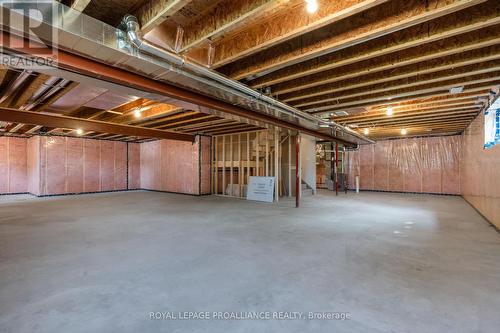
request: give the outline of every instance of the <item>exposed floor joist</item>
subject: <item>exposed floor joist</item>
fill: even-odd
[[[290,41],[286,47],[271,48],[259,53],[258,57],[252,57],[230,64],[221,70],[226,74],[236,79],[250,78],[254,79],[283,68],[343,49],[381,37],[463,9],[486,1],[483,0],[457,0],[451,1],[435,0],[430,3],[415,0],[406,2],[392,1],[380,5],[352,17],[349,21],[331,25],[321,31],[317,30],[314,35],[307,35]]]
[[[305,15],[303,5],[303,1],[296,2],[289,7],[279,11],[264,21],[253,22],[243,30],[226,38],[214,42],[213,46],[216,51],[214,62],[214,67],[218,67],[237,60],[268,48],[296,37],[357,14],[389,0],[342,0],[340,1],[331,1],[323,2],[319,11],[312,16]]]
[[[173,15],[180,10],[186,5],[193,0],[148,0],[139,8],[137,10],[134,14],[138,19],[141,25],[141,29],[143,33],[148,33],[162,23],[168,18]]]

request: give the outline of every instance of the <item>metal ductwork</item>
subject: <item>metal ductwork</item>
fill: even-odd
[[[222,117],[246,122],[260,126],[272,125],[281,127],[286,123],[299,130],[304,129],[304,132],[323,134],[330,137],[337,136],[339,140],[355,143],[374,142],[346,127],[326,121],[262,94],[237,81],[233,80],[205,67],[184,59],[173,52],[151,44],[141,38],[139,23],[133,16],[124,17],[124,30],[113,27],[80,12],[74,10],[58,2],[53,2],[53,8],[58,15],[55,20],[50,14],[42,15],[41,29],[37,35],[29,36],[36,40],[40,38],[50,40],[50,36],[42,36],[56,30],[58,37],[57,43],[61,53],[79,55],[94,62],[139,75],[154,81],[167,84],[223,102],[228,106],[238,107],[251,113],[263,115],[265,117],[246,117],[228,113],[208,105],[203,106],[193,101],[187,101],[180,98],[134,87],[134,82],[130,81],[130,86],[120,86],[118,91],[124,91],[135,96],[149,99],[164,103],[174,104],[186,109],[196,110]],[[16,27],[32,13],[27,11],[21,12],[12,11],[0,1],[0,11],[7,11],[4,16],[12,17],[9,26],[3,28],[6,32],[26,38],[25,34],[17,33]],[[59,77],[71,80],[73,75],[70,71],[63,71]],[[98,74],[83,70],[82,73],[99,78]],[[40,17],[29,16],[32,20],[40,20]],[[269,119],[265,123],[257,119]],[[45,73],[55,70],[48,68]],[[111,84],[103,81],[103,86]],[[3,26],[7,22],[0,22]],[[15,53],[15,57],[21,56]]]
[[[326,121],[310,114],[299,110],[288,105],[273,98],[263,94],[239,82],[201,65],[190,61],[172,52],[174,50],[167,50],[154,45],[143,39],[141,33],[139,24],[136,17],[132,15],[126,15],[122,21],[122,26],[126,31],[127,36],[131,44],[135,46],[139,51],[163,60],[173,66],[172,70],[180,74],[212,86],[218,89],[222,89],[239,96],[243,98],[250,98],[262,103],[271,108],[281,113],[285,113],[293,117],[299,118],[319,124],[322,127],[326,127],[351,135],[368,142],[374,142],[369,139],[346,127],[339,125],[332,121]],[[193,75],[192,73],[198,74],[199,76]]]

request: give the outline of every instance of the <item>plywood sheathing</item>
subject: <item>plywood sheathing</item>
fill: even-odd
[[[499,72],[492,72],[495,74],[482,74],[460,79],[445,81],[440,86],[424,85],[419,87],[418,90],[413,88],[393,90],[389,93],[385,92],[374,94],[367,94],[360,98],[354,97],[345,99],[338,103],[328,103],[324,105],[318,105],[314,108],[305,110],[314,113],[326,113],[341,109],[354,106],[359,107],[380,104],[387,100],[396,101],[402,101],[416,99],[426,97],[449,95],[449,88],[456,86],[464,86],[464,92],[474,91],[487,89],[492,86],[500,84]]]
[[[167,19],[178,12],[180,10],[186,5],[192,1],[190,0],[147,0],[144,4],[137,9],[134,14],[138,19],[141,25],[141,29],[143,33],[149,32],[161,24]]]
[[[324,106],[328,106],[330,102],[335,103],[347,98],[363,96],[370,92],[370,94],[381,93],[389,94],[392,91],[399,93],[404,91],[407,92],[414,90],[451,85],[458,83],[470,81],[487,78],[499,78],[500,64],[500,53],[498,59],[476,63],[465,66],[458,66],[453,68],[430,73],[411,76],[401,74],[402,78],[387,81],[383,80],[379,82],[363,85],[358,88],[336,85],[331,90],[336,91],[332,93],[327,90],[316,96],[302,99],[291,103],[294,106],[307,109]]]
[[[287,102],[292,102],[310,97],[319,96],[326,93],[338,92],[357,87],[365,87],[371,84],[380,83],[407,77],[421,75],[421,74],[441,72],[441,71],[471,64],[477,64],[482,62],[500,58],[500,44],[492,46],[476,49],[442,57],[436,57],[429,54],[429,60],[402,66],[388,65],[389,68],[385,70],[380,70],[372,66],[372,70],[358,71],[356,77],[350,78],[347,76],[356,75],[351,72],[345,75],[342,69],[337,70],[335,74],[331,73],[330,79],[307,84],[299,83],[304,88],[294,92],[280,95],[281,100]],[[393,58],[388,56],[389,60],[383,60],[388,61]],[[359,67],[363,68],[363,64]]]
[[[184,33],[183,44],[181,48],[181,52],[185,51],[209,39],[214,39],[225,33],[229,33],[234,29],[243,24],[247,25],[250,22],[265,14],[266,11],[274,10],[285,2],[282,0],[241,0],[237,1],[231,0],[225,0],[220,2],[217,6],[204,14],[197,17],[186,26],[183,27]]]
[[[259,53],[258,56],[248,57],[242,60],[228,65],[220,69],[226,74],[237,79],[247,78],[254,75],[260,76],[290,65],[354,45],[358,43],[402,29],[440,15],[444,15],[452,11],[482,2],[483,1],[452,1],[436,0],[430,1],[413,0],[404,2],[398,1],[390,1],[336,23],[317,30],[312,33],[306,34]]]
[[[263,19],[261,18],[257,21],[246,22],[245,28],[230,35],[215,41],[213,45],[216,50],[216,56],[214,60],[214,66],[218,67],[241,58],[268,48],[279,43],[281,43],[303,34],[340,20],[387,1],[388,0],[364,0],[322,1],[317,12],[313,15],[307,15],[305,11],[303,0],[296,0],[286,2],[287,6],[281,10],[275,10],[273,14]]]
[[[426,22],[359,44],[336,50],[330,53],[279,70],[251,81],[250,84],[255,88],[273,85],[286,81],[363,61],[382,56],[386,56],[392,53],[410,49],[408,57],[398,52],[391,60],[397,62],[420,56],[460,47],[475,42],[474,38],[485,40],[499,37],[498,29],[492,28],[488,31],[487,27],[500,24],[498,4],[490,2],[469,8],[465,11],[453,13],[440,18],[435,19],[430,22]],[[245,63],[234,63],[234,70],[245,70]],[[231,66],[221,68],[228,75],[236,75],[231,71]],[[287,85],[275,87],[277,91],[287,89]],[[476,34],[469,32],[485,28]],[[435,43],[447,38],[442,43]],[[397,59],[403,55],[403,59]],[[427,46],[428,42],[433,44]]]

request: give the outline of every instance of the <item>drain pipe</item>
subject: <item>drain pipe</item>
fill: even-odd
[[[208,68],[186,60],[182,57],[174,53],[173,49],[167,50],[153,45],[143,39],[140,32],[140,27],[136,17],[132,15],[127,15],[122,19],[122,24],[126,29],[127,36],[130,42],[140,51],[161,59],[172,65],[172,69],[180,74],[197,80],[223,90],[229,91],[242,97],[255,99],[280,112],[285,113],[297,118],[301,118],[319,124],[326,125],[365,141],[373,143],[373,141],[345,127],[330,121],[325,121],[317,117],[301,111],[275,99],[258,92],[251,88],[237,81],[231,79]],[[208,80],[198,77],[189,72],[192,72],[210,79]]]

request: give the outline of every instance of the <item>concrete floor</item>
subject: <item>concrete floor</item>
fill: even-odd
[[[500,325],[500,235],[467,204],[459,197],[370,193],[341,195],[337,198],[328,192],[305,198],[301,209],[290,209],[292,201],[282,201],[279,206],[218,197],[196,197],[150,192],[131,192],[33,199],[22,196],[0,197],[0,332],[307,332],[498,332]],[[221,311],[231,312],[268,311],[304,312],[348,312],[349,320],[150,320],[150,312]]]

